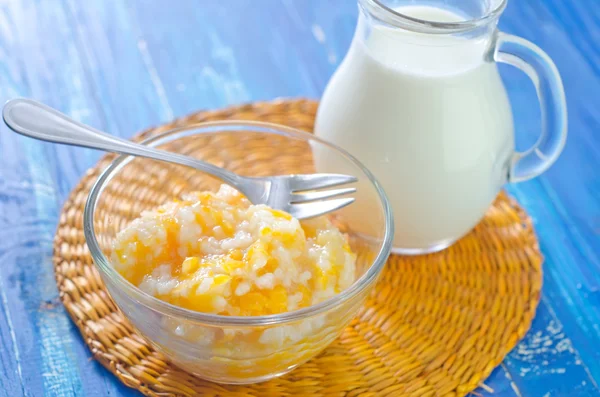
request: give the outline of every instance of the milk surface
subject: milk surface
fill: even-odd
[[[464,235],[475,225],[492,202],[505,180],[507,164],[514,149],[512,114],[506,93],[494,63],[483,61],[489,44],[487,38],[478,39],[415,33],[383,26],[371,26],[367,38],[356,37],[345,59],[332,78],[325,92],[318,112],[315,130],[317,135],[343,147],[365,164],[383,185],[393,207],[396,231],[393,247],[411,250],[428,250],[434,246],[446,245]],[[397,9],[400,13],[428,21],[453,22],[464,20],[461,16],[447,10],[425,6],[410,6]],[[340,164],[315,153],[318,170],[331,169],[343,171]],[[356,204],[348,207],[348,216],[364,216],[365,208],[360,208],[360,193]]]

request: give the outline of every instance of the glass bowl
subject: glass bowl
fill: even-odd
[[[128,319],[153,346],[181,368],[202,378],[220,383],[243,384],[264,381],[284,374],[318,354],[336,338],[355,315],[373,287],[389,255],[393,236],[392,214],[385,194],[371,173],[354,158],[343,150],[310,134],[279,125],[242,121],[227,121],[198,124],[168,131],[145,141],[150,146],[195,157],[246,176],[261,176],[296,173],[340,172],[357,176],[359,192],[355,203],[330,215],[333,221],[348,235],[351,247],[357,255],[357,279],[350,288],[319,304],[299,310],[275,315],[248,317],[225,316],[192,311],[172,305],[147,294],[123,278],[110,263],[111,247],[117,233],[145,210],[149,210],[190,191],[219,189],[221,181],[194,169],[142,158],[121,155],[103,172],[91,190],[84,212],[84,232],[91,254],[113,300]]]

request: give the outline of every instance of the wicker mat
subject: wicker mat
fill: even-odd
[[[126,384],[150,396],[179,395],[230,396],[410,396],[465,395],[479,386],[529,329],[540,297],[542,278],[542,259],[530,219],[514,200],[501,193],[483,221],[471,234],[444,252],[420,257],[391,256],[373,293],[355,319],[338,340],[317,357],[282,378],[256,385],[236,386],[219,385],[201,380],[172,365],[137,333],[111,300],[94,266],[85,242],[82,226],[83,206],[89,190],[99,173],[114,156],[106,156],[97,166],[90,170],[71,194],[62,211],[54,245],[54,265],[60,296],[68,312],[79,328],[94,357]],[[226,119],[259,120],[282,124],[308,131],[312,130],[317,103],[307,100],[281,100],[244,105],[215,111],[203,111],[147,131],[134,138],[139,139],[192,123]]]

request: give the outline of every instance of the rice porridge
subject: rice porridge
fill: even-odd
[[[143,214],[118,233],[113,245],[112,262],[115,269],[129,281],[150,295],[177,306],[191,310],[228,316],[253,316],[283,313],[314,305],[330,298],[351,286],[355,279],[356,256],[351,250],[346,237],[326,216],[300,222],[287,213],[261,205],[252,205],[242,194],[224,184],[217,193],[195,192]],[[176,338],[196,346],[206,346],[206,355],[202,357],[179,357],[180,364],[188,361],[192,366],[200,360],[208,360],[215,370],[222,364],[230,374],[241,376],[259,376],[273,366],[283,366],[311,356],[335,338],[336,324],[347,320],[341,318],[331,319],[321,315],[287,325],[260,328],[210,327],[169,318],[160,325],[164,335],[154,335],[153,339]],[[237,358],[229,362],[228,357]]]
[[[325,217],[300,222],[287,213],[272,209],[264,205],[252,205],[241,193],[223,184],[218,193],[202,192],[189,194],[181,201],[174,201],[150,212],[146,212],[118,234],[113,249],[112,261],[116,269],[129,281],[147,293],[172,304],[192,310],[223,315],[250,316],[283,313],[319,303],[347,288],[353,283],[355,275],[355,256],[351,251],[344,235]]]

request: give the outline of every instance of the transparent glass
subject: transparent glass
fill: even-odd
[[[278,315],[247,317],[222,316],[192,311],[177,307],[146,294],[123,278],[110,263],[112,244],[117,233],[142,212],[162,204],[187,192],[201,190],[216,190],[221,182],[197,170],[142,158],[120,156],[105,170],[91,190],[84,212],[84,231],[93,259],[115,303],[136,328],[161,352],[180,367],[201,377],[216,382],[238,384],[259,382],[284,374],[317,354],[335,339],[356,313],[374,285],[390,252],[393,233],[392,215],[385,194],[370,172],[348,153],[309,134],[281,126],[263,123],[233,122],[205,123],[166,132],[145,142],[150,146],[195,157],[246,176],[262,176],[314,172],[313,152],[317,151],[337,159],[361,181],[360,188],[369,193],[352,204],[370,213],[370,233],[358,235],[353,231],[357,225],[345,217],[345,209],[332,213],[331,218],[349,237],[351,247],[357,254],[357,280],[350,288],[330,299],[314,306]]]
[[[359,18],[353,42],[345,58],[331,79],[322,97],[315,125],[317,135],[348,150],[372,171],[385,189],[394,210],[396,229],[393,252],[407,254],[422,254],[444,249],[469,232],[482,218],[505,183],[524,181],[539,175],[553,164],[563,149],[567,135],[567,110],[562,81],[555,65],[543,51],[529,41],[497,31],[497,23],[506,5],[506,0],[359,0]],[[515,150],[513,117],[508,97],[497,69],[497,63],[507,63],[525,71],[535,86],[541,107],[542,129],[536,145],[522,153]],[[316,162],[327,164],[329,159],[319,157]]]

